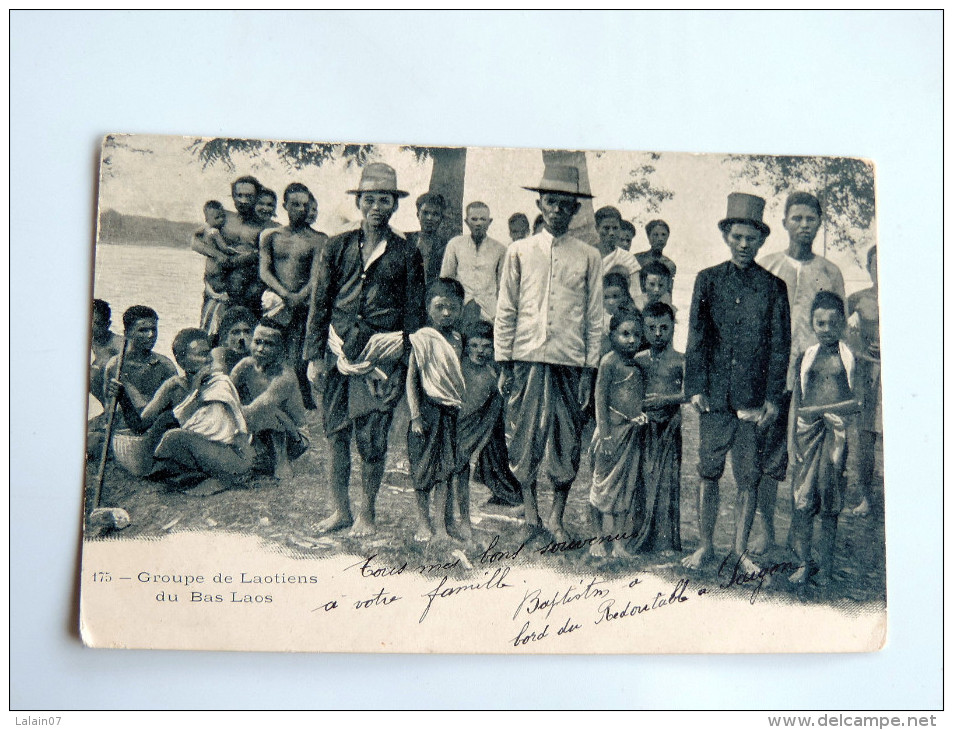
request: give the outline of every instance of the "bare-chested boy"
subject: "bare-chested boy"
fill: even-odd
[[[306,401],[311,401],[310,390],[305,374],[306,364],[301,358],[307,315],[307,309],[312,287],[311,274],[315,270],[328,239],[326,235],[311,228],[307,221],[312,196],[307,187],[300,183],[292,183],[285,189],[283,204],[289,218],[289,226],[263,231],[260,244],[260,276],[267,288],[261,297],[264,315],[285,327],[288,358],[299,378],[302,394]]]
[[[811,549],[814,517],[818,515],[820,524],[818,544],[819,564],[816,582],[822,586],[831,580],[835,538],[838,516],[843,508],[846,485],[847,435],[849,419],[860,410],[860,401],[855,395],[856,372],[854,355],[841,339],[846,325],[843,299],[833,292],[822,290],[816,294],[811,307],[812,328],[819,343],[809,347],[797,360],[792,405],[791,453],[793,457],[792,486],[794,505],[791,529],[800,567],[790,578],[791,583],[806,584],[813,571]]]
[[[217,332],[222,316],[229,305],[230,299],[227,290],[227,281],[232,269],[231,261],[240,252],[227,244],[220,231],[226,220],[226,211],[218,200],[209,200],[202,206],[206,224],[201,234],[192,238],[192,250],[206,257],[204,280],[204,299],[199,326],[212,336]]]
[[[265,320],[254,329],[252,341],[252,354],[238,363],[230,375],[239,394],[245,419],[253,438],[253,443],[261,463],[266,464],[269,472],[273,466],[275,477],[284,478],[292,476],[290,461],[302,455],[309,442],[302,432],[306,421],[306,414],[295,374],[283,360],[283,334],[276,324]]]
[[[673,308],[660,300],[648,305],[643,311],[644,335],[650,349],[639,353],[636,359],[645,376],[646,397],[642,406],[649,420],[645,429],[642,455],[643,476],[645,487],[645,510],[641,528],[630,546],[636,550],[681,550],[680,528],[681,454],[682,445],[680,404],[684,401],[684,356],[672,347],[675,319]]]

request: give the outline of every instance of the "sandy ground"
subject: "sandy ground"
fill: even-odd
[[[414,497],[407,470],[406,445],[407,411],[402,402],[393,423],[384,482],[378,498],[378,533],[369,539],[353,540],[343,531],[321,536],[316,529],[317,523],[329,514],[327,481],[328,453],[317,413],[312,411],[309,423],[313,446],[294,463],[294,478],[280,481],[266,476],[253,479],[247,487],[200,498],[167,491],[163,485],[134,477],[113,462],[108,463],[102,504],[126,508],[133,523],[112,538],[155,537],[181,530],[222,530],[253,534],[297,554],[318,557],[344,553],[360,555],[376,554],[381,562],[444,561],[457,545],[414,543]],[[826,589],[811,588],[799,591],[798,600],[842,604],[846,609],[861,603],[883,603],[886,593],[883,512],[878,511],[865,518],[849,516],[849,508],[860,502],[852,458],[849,463],[851,477],[847,500],[848,509],[839,521],[835,553],[834,579]],[[645,571],[676,577],[690,574],[680,566],[680,559],[697,546],[697,416],[689,407],[685,408],[681,506],[682,553],[641,554],[627,561],[593,559],[582,549],[544,558],[526,550],[523,559],[539,561],[569,572],[621,574]],[[482,484],[470,484],[476,547],[468,549],[471,557],[478,556],[496,535],[497,549],[512,550],[520,546],[520,522],[511,510],[484,505],[491,493]],[[585,454],[566,512],[566,524],[572,536],[590,536],[587,501],[591,474],[590,458]],[[722,481],[721,504],[715,538],[719,561],[730,549],[734,527],[735,486],[729,467]],[[790,488],[781,484],[776,521],[779,541],[785,540],[790,522]],[[795,561],[793,554],[781,547],[760,559],[762,566]],[[792,590],[786,579],[775,579],[764,596],[783,600]],[[719,584],[718,561],[693,578]],[[352,500],[359,499],[359,469],[355,447],[351,486]],[[553,494],[547,483],[540,482],[541,513],[546,515]],[[877,489],[882,493],[881,451],[878,443]],[[96,471],[92,464],[87,470],[87,484],[91,485]],[[591,424],[584,437],[586,444],[591,436]]]

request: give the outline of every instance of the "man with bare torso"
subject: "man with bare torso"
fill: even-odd
[[[318,263],[327,241],[327,236],[311,228],[308,223],[309,208],[313,197],[307,187],[300,183],[291,183],[284,191],[284,207],[288,215],[289,225],[264,231],[259,246],[259,276],[267,288],[262,296],[262,308],[264,315],[286,327],[286,340],[289,362],[298,374],[303,396],[307,405],[311,401],[310,389],[305,376],[306,365],[301,358],[308,304],[312,288],[311,275]]]
[[[260,299],[263,288],[258,272],[259,268],[258,259],[259,254],[258,239],[262,230],[273,225],[272,221],[262,221],[256,214],[255,209],[262,186],[255,177],[243,175],[232,183],[232,196],[236,212],[226,211],[224,223],[220,230],[227,245],[236,252],[228,258],[225,267],[229,272],[226,277],[225,286],[230,305],[236,304],[248,307],[257,317],[262,309]],[[204,255],[206,246],[202,230],[193,235],[192,249]]]

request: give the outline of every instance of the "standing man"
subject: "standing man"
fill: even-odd
[[[363,218],[360,228],[330,238],[321,265],[315,266],[305,339],[304,358],[309,361],[308,376],[323,393],[324,428],[330,444],[332,514],[317,526],[322,533],[353,525],[351,536],[362,536],[375,532],[375,503],[383,475],[389,430],[395,406],[404,388],[409,350],[408,336],[424,324],[424,271],[420,252],[390,228],[389,221],[406,192],[398,189],[395,170],[382,162],[365,165],[358,188],[351,191]],[[362,460],[362,500],[354,521],[349,496],[352,431]]]
[[[461,235],[451,239],[447,245],[439,277],[456,279],[462,285],[465,293],[464,307],[461,326],[464,331],[469,325],[482,319],[491,323],[495,316],[503,260],[507,249],[503,244],[487,236],[487,232],[492,220],[489,207],[484,203],[477,201],[467,204],[465,222],[470,231],[470,235]]]
[[[444,252],[447,246],[447,239],[440,231],[446,213],[447,203],[442,194],[429,192],[418,197],[416,202],[417,216],[421,227],[420,231],[407,234],[407,241],[421,253],[424,269],[427,288],[439,278]]]
[[[615,271],[624,275],[629,280],[629,293],[633,301],[638,301],[641,294],[639,272],[641,267],[634,254],[620,246],[623,219],[619,210],[611,206],[605,206],[595,212],[596,229],[599,236],[599,249],[602,259],[604,275]]]
[[[701,546],[681,564],[695,570],[714,558],[713,535],[719,508],[719,483],[729,451],[732,455],[732,469],[737,485],[734,550],[740,569],[747,573],[760,570],[747,555],[748,539],[757,504],[757,495],[767,449],[766,431],[778,417],[790,352],[790,317],[785,284],[753,261],[771,230],[762,220],[765,201],[761,197],[736,192],[728,196],[727,217],[718,224],[731,255],[730,260],[700,272],[696,278],[691,307],[686,362],[685,393],[699,412],[699,472],[701,479],[698,514]]]
[[[263,315],[285,327],[284,343],[286,347],[288,360],[296,374],[305,404],[310,408],[314,407],[302,357],[303,342],[312,284],[312,269],[318,266],[328,240],[327,236],[314,230],[307,222],[309,208],[312,194],[305,185],[293,181],[284,191],[283,204],[289,219],[289,225],[263,231],[260,237],[260,279],[267,288],[262,295]]]
[[[256,203],[263,188],[256,178],[244,175],[232,183],[232,197],[236,212],[225,211],[225,222],[220,230],[227,245],[238,252],[226,261],[230,272],[226,281],[226,288],[231,305],[247,306],[257,317],[261,314],[261,297],[264,287],[259,277],[259,235],[263,229],[272,227],[275,223],[262,221],[256,214]],[[199,230],[193,237],[193,250],[200,250],[205,246]],[[202,311],[209,305],[207,295]]]
[[[822,221],[822,213],[819,201],[814,195],[804,192],[793,192],[787,198],[783,223],[789,238],[788,250],[765,256],[761,263],[764,268],[786,283],[791,319],[791,352],[784,393],[779,404],[779,416],[768,432],[768,442],[764,473],[759,489],[758,514],[762,532],[759,538],[752,546],[752,553],[761,554],[773,548],[776,540],[774,522],[778,483],[785,480],[788,461],[787,436],[791,397],[796,377],[796,363],[799,356],[817,342],[811,323],[811,308],[815,297],[819,291],[828,291],[838,295],[842,300],[846,298],[843,276],[836,265],[813,252],[812,247]]]
[[[570,222],[580,207],[579,199],[594,197],[580,189],[577,167],[550,164],[537,187],[524,188],[539,193],[537,204],[543,219],[543,229],[531,237],[515,242],[506,250],[495,322],[495,358],[501,365],[498,388],[508,400],[510,466],[522,489],[528,538],[543,531],[536,498],[537,474],[545,452],[549,451],[549,475],[555,489],[552,510],[545,527],[559,540],[569,539],[562,522],[569,491],[578,469],[583,416],[601,354],[603,313],[602,263],[597,249],[567,234]]]

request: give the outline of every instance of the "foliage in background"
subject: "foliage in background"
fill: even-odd
[[[724,162],[731,167],[734,179],[756,188],[767,188],[762,193],[770,201],[782,201],[791,192],[799,190],[815,194],[820,201],[824,214],[823,248],[850,252],[859,265],[863,264],[860,252],[867,242],[876,211],[873,165],[863,159],[758,155],[729,155]]]
[[[198,159],[204,168],[220,164],[233,171],[237,170],[233,158],[244,156],[255,157],[270,151],[290,170],[300,170],[307,167],[319,167],[329,160],[342,160],[348,167],[355,166],[362,167],[372,158],[375,151],[374,145],[341,144],[256,140],[229,138],[215,138],[210,140],[198,139],[189,145],[188,151]],[[417,162],[434,161],[429,191],[440,193],[449,201],[450,207],[445,223],[448,235],[457,235],[462,229],[463,194],[466,164],[466,148],[406,146],[400,149],[412,152]]]
[[[623,188],[618,202],[631,202],[640,206],[640,211],[633,220],[637,228],[645,224],[648,220],[651,214],[660,212],[662,203],[674,197],[674,192],[666,188],[659,187],[653,184],[651,179],[656,171],[656,166],[650,162],[656,162],[662,157],[660,153],[653,152],[649,153],[650,163],[641,165],[630,172],[630,180]]]

